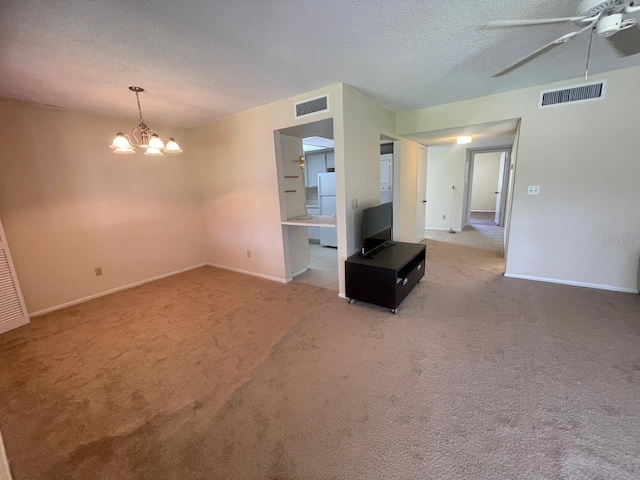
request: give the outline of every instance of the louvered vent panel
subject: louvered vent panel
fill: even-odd
[[[542,92],[540,106],[541,108],[565,103],[576,102],[580,102],[590,100],[594,100],[602,98],[604,93],[604,84],[602,82],[594,84],[585,85],[559,90]]]
[[[295,114],[296,118],[328,110],[328,96],[324,96],[295,104]]]
[[[4,249],[0,249],[0,324],[14,320],[24,315],[13,277],[10,270],[8,258]]]

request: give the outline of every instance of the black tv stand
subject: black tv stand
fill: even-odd
[[[374,259],[376,254],[386,247],[394,246],[398,245],[396,243],[392,242],[388,242],[373,250],[365,254],[360,254],[361,257],[367,259]]]
[[[373,258],[364,257],[359,254],[349,257],[345,262],[346,295],[350,304],[358,300],[388,308],[395,314],[400,304],[412,289],[421,279],[424,275],[426,256],[425,245],[400,242],[395,242],[393,248],[379,250]]]

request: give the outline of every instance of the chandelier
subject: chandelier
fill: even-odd
[[[144,91],[143,87],[131,86],[128,89],[135,92],[139,114],[140,123],[132,129],[131,136],[118,132],[112,143],[111,147],[115,153],[124,154],[130,154],[135,152],[134,146],[145,150],[145,155],[163,155],[163,152],[168,153],[178,153],[182,152],[177,142],[172,137],[162,140],[156,131],[148,127],[143,119],[139,97],[139,93]]]

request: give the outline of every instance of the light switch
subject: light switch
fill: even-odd
[[[527,194],[530,195],[539,195],[540,193],[540,186],[536,185],[537,186],[528,186],[528,189]]]

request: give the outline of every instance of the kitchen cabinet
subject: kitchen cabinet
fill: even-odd
[[[393,174],[392,170],[393,154],[383,154],[380,158],[380,181],[381,187],[391,186],[393,182]],[[381,188],[381,190],[385,190],[387,188]]]
[[[326,166],[327,170],[331,169],[335,169],[335,164],[334,151],[329,151],[325,153],[326,157]]]
[[[318,180],[317,175],[320,173],[325,173],[329,171],[333,171],[335,167],[334,151],[325,151],[323,152],[312,152],[306,153],[305,158],[306,179],[305,181],[307,187],[318,187]]]
[[[326,162],[325,153],[308,153],[305,155],[306,183],[307,187],[318,187],[318,181],[317,174],[326,172]]]

